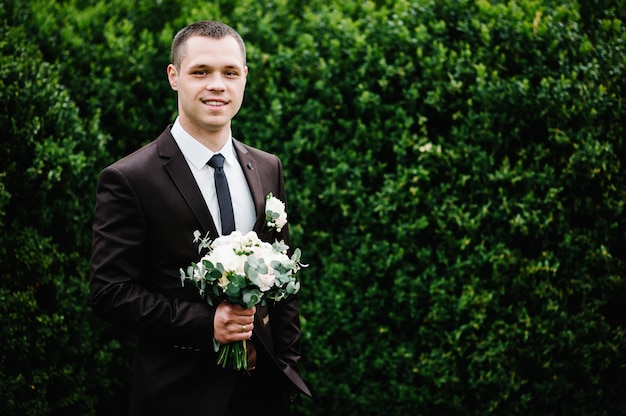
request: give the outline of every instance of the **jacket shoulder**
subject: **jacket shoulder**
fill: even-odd
[[[151,164],[166,160],[174,156],[179,149],[169,130],[169,125],[162,134],[156,139],[144,145],[138,149],[116,161],[104,169],[113,169],[125,172],[130,172],[138,170],[142,171]]]
[[[277,155],[246,144],[236,139],[232,139],[238,154],[243,156],[254,160],[258,163],[263,163],[273,165],[281,165],[280,159]]]

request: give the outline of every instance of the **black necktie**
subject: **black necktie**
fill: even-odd
[[[235,224],[232,203],[227,180],[223,167],[225,159],[223,155],[220,154],[216,154],[209,160],[208,165],[215,169],[214,176],[215,182],[222,226],[222,235],[228,235],[235,230]]]

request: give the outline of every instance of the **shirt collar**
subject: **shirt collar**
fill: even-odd
[[[198,169],[202,169],[215,153],[210,150],[186,132],[182,127],[177,117],[171,129],[171,133],[186,159],[194,166]],[[231,132],[227,141],[221,149],[217,153],[221,153],[225,158],[225,163],[232,165],[237,164],[237,158],[234,149]]]

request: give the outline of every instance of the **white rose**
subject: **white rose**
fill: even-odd
[[[270,268],[268,273],[266,274],[259,274],[258,278],[259,280],[259,289],[263,292],[267,291],[268,290],[273,286],[275,281],[275,277],[272,269]]]
[[[211,262],[215,265],[220,262],[223,266],[225,271],[233,272],[236,274],[243,275],[244,273],[245,256],[241,256],[236,254],[232,246],[225,245],[214,247],[209,255]]]
[[[278,214],[278,218],[268,218],[268,226],[275,226],[278,232],[287,222],[287,215],[285,209],[285,204],[276,197],[272,196],[266,199],[266,212],[270,211],[275,214]]]
[[[240,231],[234,231],[230,234],[225,236],[218,237],[220,238],[215,239],[211,245],[214,248],[220,246],[226,246],[239,245],[243,238],[243,236]]]
[[[252,244],[260,241],[256,233],[257,232],[251,231],[246,234],[246,235],[242,237],[242,241],[245,242],[246,245],[252,245]]]
[[[273,251],[271,244],[262,241],[258,241],[251,249],[255,257],[260,258],[264,258],[268,255],[272,253]]]

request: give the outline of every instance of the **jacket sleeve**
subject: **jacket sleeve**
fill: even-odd
[[[145,201],[138,197],[138,189],[132,185],[127,175],[115,167],[109,167],[102,171],[98,182],[94,217],[90,281],[90,291],[92,308],[96,314],[118,326],[172,345],[187,345],[204,348],[209,348],[212,344],[214,308],[194,298],[192,288],[183,288],[180,279],[173,275],[177,270],[164,270],[150,252],[149,242],[153,226],[147,219]]]

